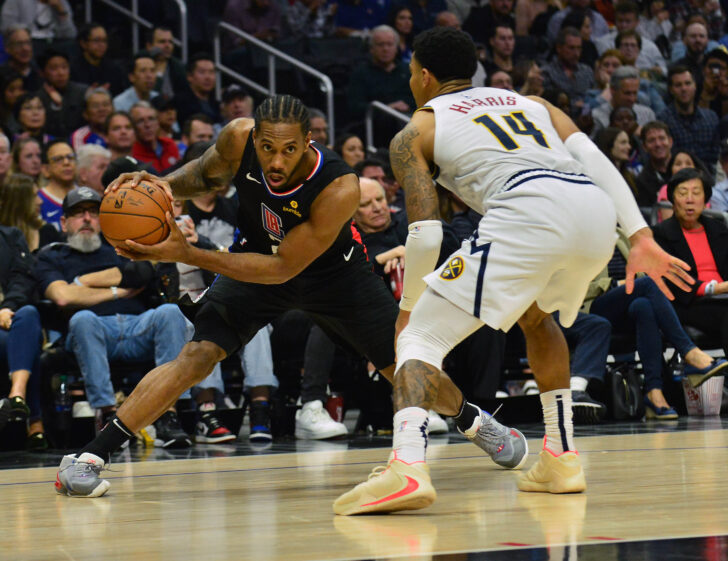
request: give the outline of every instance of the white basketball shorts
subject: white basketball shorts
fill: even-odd
[[[574,183],[555,177],[542,176],[521,182],[515,187],[494,196],[488,202],[488,209],[474,234],[434,272],[423,279],[437,293],[493,328],[508,331],[534,302],[546,313],[560,312],[560,322],[567,327],[573,323],[585,297],[590,282],[607,264],[613,253],[616,236],[616,212],[609,196],[593,184]]]

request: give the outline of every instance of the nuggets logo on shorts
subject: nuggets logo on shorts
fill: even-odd
[[[458,278],[463,273],[464,269],[464,262],[461,257],[455,257],[450,260],[440,274],[440,277],[445,280],[454,280]]]

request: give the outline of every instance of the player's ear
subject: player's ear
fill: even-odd
[[[305,146],[308,147],[311,143],[312,139],[311,141],[312,134],[309,130],[305,138]]]

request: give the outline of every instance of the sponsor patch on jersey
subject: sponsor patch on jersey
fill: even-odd
[[[261,202],[262,218],[262,225],[266,231],[277,239],[282,240],[284,236],[284,232],[282,228],[282,219],[265,204]]]
[[[441,272],[440,277],[444,280],[454,280],[461,276],[464,270],[464,260],[460,257],[453,257],[447,264]]]

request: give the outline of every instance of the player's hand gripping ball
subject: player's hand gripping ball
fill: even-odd
[[[149,182],[142,181],[132,189],[131,181],[121,184],[117,190],[108,192],[103,198],[100,208],[100,224],[103,235],[112,246],[124,245],[125,240],[131,240],[144,245],[154,245],[163,241],[169,236],[170,228],[166,218],[165,212],[172,212],[172,208],[168,197],[163,189]]]

